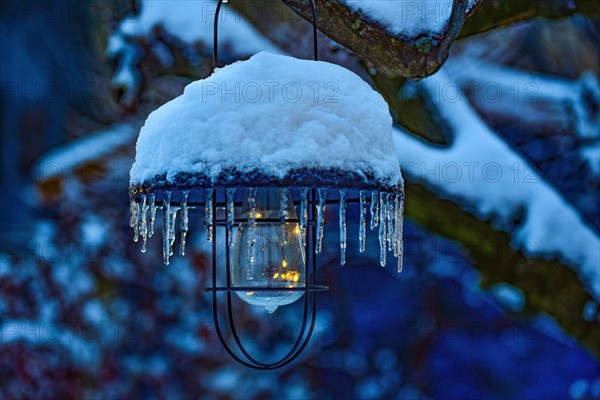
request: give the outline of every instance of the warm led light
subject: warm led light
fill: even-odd
[[[283,290],[263,291],[257,292],[251,295],[246,292],[235,292],[246,303],[265,307],[269,312],[273,312],[280,306],[290,304],[303,296],[303,291],[293,292],[284,290],[290,287],[305,287],[305,260],[304,247],[300,245],[300,228],[297,222],[280,222],[283,194],[283,199],[287,199],[283,206],[289,219],[297,219],[296,212],[289,191],[285,189],[257,189],[254,200],[249,197],[253,191],[247,191],[242,210],[242,218],[247,219],[239,227],[235,243],[233,262],[231,266],[232,286],[245,287],[281,288]],[[256,215],[255,225],[249,220],[253,213]],[[260,218],[268,219],[272,222],[263,222]],[[254,211],[249,204],[255,203]]]

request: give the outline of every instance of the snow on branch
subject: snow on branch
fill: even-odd
[[[582,144],[581,155],[587,161],[594,174],[600,175],[600,112],[596,111],[600,109],[600,83],[592,71],[588,71],[582,74],[578,80],[570,80],[553,76],[546,76],[493,63],[483,61],[470,57],[450,58],[444,66],[444,71],[452,76],[453,82],[462,88],[474,84],[478,86],[474,92],[477,109],[483,109],[486,113],[515,118],[521,121],[530,121],[534,124],[551,124],[563,126],[565,130],[572,130],[584,141],[590,144]]]
[[[216,0],[204,1],[172,0],[142,0],[139,14],[123,18],[108,38],[106,54],[117,61],[112,83],[125,89],[125,100],[136,100],[140,86],[147,77],[149,68],[141,68],[139,64],[153,57],[169,73],[176,71],[180,55],[175,49],[180,51],[188,65],[199,71],[198,64],[199,58],[198,49],[203,49],[199,56],[212,54],[214,16],[216,11]],[[282,52],[262,35],[245,19],[227,5],[224,5],[220,13],[219,32],[219,46],[240,58],[244,58],[263,50],[275,53]],[[159,71],[154,65],[152,71]]]
[[[357,55],[373,64],[377,69],[406,77],[421,78],[433,74],[445,61],[452,43],[457,39],[517,22],[540,17],[547,18],[559,18],[579,13],[595,18],[600,16],[597,0],[583,0],[576,2],[569,0],[550,0],[546,1],[526,0],[493,1],[489,0],[380,0],[368,1],[346,0],[315,0],[319,12],[318,25],[321,32],[350,49]],[[311,19],[308,2],[301,0],[283,0],[286,4],[307,20]]]
[[[414,78],[421,78],[432,74],[440,67],[447,57],[451,45],[460,32],[468,10],[469,0],[411,1],[374,1],[368,2],[344,0],[315,0],[318,11],[318,26],[319,30],[372,64],[379,70]],[[286,4],[307,20],[311,20],[310,7],[305,0],[283,0]]]
[[[71,142],[52,151],[46,154],[36,162],[32,169],[34,174],[38,180],[45,180],[70,173],[77,167],[83,165],[92,161],[99,160],[113,153],[118,149],[124,146],[129,146],[135,139],[137,127],[132,124],[117,124],[101,131]]]
[[[517,154],[488,127],[472,107],[465,96],[460,93],[451,71],[444,69],[421,82],[441,116],[455,136],[450,147],[433,147],[397,128],[394,137],[398,156],[405,174],[424,181],[444,196],[455,200],[460,199],[463,206],[471,209],[482,218],[491,218],[496,227],[511,233],[514,245],[526,254],[553,258],[557,257],[575,271],[581,281],[600,302],[600,237],[583,219],[579,213],[525,160]],[[515,217],[522,214],[523,219],[518,225],[514,225]]]
[[[126,37],[147,36],[157,27],[161,27],[175,37],[189,44],[201,42],[212,47],[213,39],[213,23],[216,10],[216,1],[161,0],[143,0],[140,15],[126,18],[119,25],[118,32]],[[236,54],[251,54],[261,51],[277,52],[277,48],[255,31],[250,24],[225,5],[220,15],[219,36],[221,45],[230,44]]]

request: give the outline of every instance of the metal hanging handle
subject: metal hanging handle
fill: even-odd
[[[224,0],[219,0],[216,8],[214,20],[213,52],[213,69],[217,68],[218,44],[218,19],[221,7]],[[308,0],[311,8],[312,15],[313,37],[313,42],[314,60],[318,62],[318,52],[317,29],[317,17],[316,8],[313,0]],[[225,0],[226,2],[230,0]]]

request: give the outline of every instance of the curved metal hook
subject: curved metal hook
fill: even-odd
[[[218,44],[218,19],[221,7],[224,0],[219,0],[216,7],[214,20],[213,33],[213,69],[217,68]],[[313,0],[308,0],[311,8],[312,17],[313,33],[313,44],[314,60],[318,62],[318,54],[317,25],[317,17],[316,8]]]

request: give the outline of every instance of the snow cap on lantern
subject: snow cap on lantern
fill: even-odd
[[[262,52],[249,59],[218,69],[209,77],[189,84],[183,94],[151,113],[140,133],[136,148],[136,158],[130,173],[130,194],[157,190],[225,186],[316,186],[394,191],[402,190],[403,184],[392,138],[392,120],[385,100],[357,75],[342,67],[327,62],[304,60]]]

